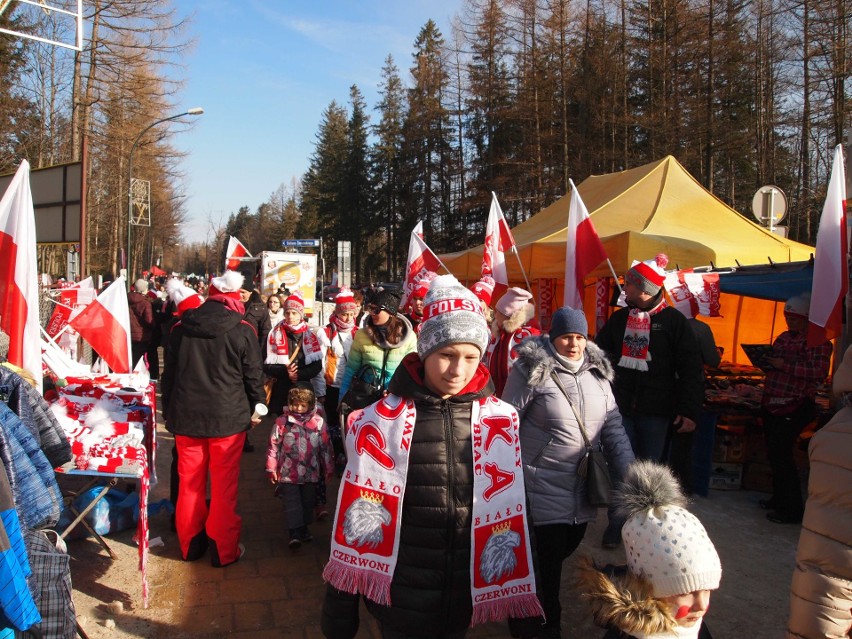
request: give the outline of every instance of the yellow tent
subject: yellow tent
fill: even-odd
[[[617,274],[623,275],[635,260],[647,260],[662,252],[669,256],[669,269],[683,269],[714,265],[718,267],[745,265],[808,260],[814,251],[812,247],[775,235],[741,215],[710,193],[690,175],[673,156],[623,172],[589,177],[577,187]],[[512,230],[521,262],[535,294],[539,298],[539,279],[546,278],[559,280],[550,311],[561,303],[570,196],[565,196]],[[722,293],[720,318],[701,318],[711,325],[718,345],[725,347],[726,358],[736,362],[748,362],[738,345],[742,343],[770,343],[784,327],[783,304]],[[447,268],[462,281],[474,282],[480,278],[483,245],[465,251],[439,256]],[[506,255],[509,278],[514,285],[526,286],[515,255]],[[594,326],[595,288],[587,281],[584,306],[589,316],[590,326]],[[612,275],[604,262],[591,275],[591,279]]]
[[[666,253],[670,259],[669,268],[691,268],[713,264],[717,267],[754,264],[808,260],[815,249],[776,235],[744,217],[710,193],[690,175],[673,156],[623,172],[589,177],[577,187],[616,272],[621,276],[635,260],[651,259],[658,253]],[[541,278],[562,278],[564,274],[566,237],[570,196],[565,196],[512,230],[523,267],[530,281]],[[447,268],[461,280],[475,281],[479,278],[483,249],[480,245],[467,251],[440,256]],[[506,257],[511,282],[523,282],[523,276],[514,255]],[[609,276],[608,268],[604,263],[595,271],[594,276]]]

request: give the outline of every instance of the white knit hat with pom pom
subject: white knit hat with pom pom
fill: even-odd
[[[685,508],[686,500],[674,475],[668,467],[651,461],[637,461],[630,466],[616,497],[616,509],[626,520],[622,530],[622,538],[630,571],[645,578],[652,585],[654,597],[662,598],[705,590],[713,590],[719,587],[722,572],[719,556],[705,529],[699,520]]]

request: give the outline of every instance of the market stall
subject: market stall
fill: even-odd
[[[105,486],[88,506],[89,510],[105,497],[109,487],[119,481],[133,482],[138,490],[138,520],[135,538],[139,549],[139,566],[142,573],[143,606],[147,608],[148,598],[147,565],[148,551],[148,528],[147,511],[149,487],[155,482],[156,428],[156,394],[154,384],[148,383],[147,376],[106,374],[63,378],[57,385],[58,396],[52,405],[52,410],[67,434],[73,455],[73,461],[55,470],[62,486],[62,477],[86,477],[88,487],[99,483]],[[63,535],[67,535],[71,529],[83,520],[84,512],[79,512]],[[112,552],[104,540],[96,534],[96,538],[112,557]],[[66,497],[75,498],[80,491],[68,489]]]

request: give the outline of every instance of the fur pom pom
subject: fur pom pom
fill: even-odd
[[[244,282],[244,276],[236,271],[226,270],[222,276],[214,278],[211,281],[212,285],[219,291],[223,293],[231,293],[239,291]]]
[[[167,295],[171,298],[176,291],[183,287],[183,282],[176,278],[171,278],[166,281],[165,288]]]
[[[677,506],[682,508],[686,506],[687,501],[674,474],[667,466],[650,461],[635,461],[629,468],[616,496],[615,505],[621,515],[625,518],[653,509],[665,506]]]

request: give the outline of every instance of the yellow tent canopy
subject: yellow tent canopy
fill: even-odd
[[[662,252],[669,256],[668,270],[714,265],[720,267],[760,264],[808,260],[814,251],[812,247],[775,235],[744,217],[709,192],[688,173],[673,156],[626,171],[587,178],[577,187],[617,274],[623,275],[635,260],[647,260]],[[541,296],[539,279],[550,278],[559,281],[549,302],[550,309],[539,309],[545,329],[550,322],[544,316],[560,305],[565,265],[565,252],[570,196],[565,196],[512,230],[519,256],[537,299]],[[725,358],[735,362],[748,362],[740,343],[769,343],[785,328],[782,303],[722,293],[720,318],[700,318],[710,324],[718,345],[725,347]],[[480,278],[483,245],[465,251],[440,256],[447,268],[462,281],[474,282]],[[611,276],[608,265],[603,263],[589,276],[583,302],[591,326],[595,326],[595,286],[589,286],[591,278]],[[507,254],[506,259],[510,282],[514,285],[526,286],[516,257]]]
[[[774,234],[742,216],[708,191],[690,175],[673,156],[623,172],[589,177],[577,187],[616,272],[623,275],[634,260],[647,260],[662,252],[670,256],[669,268],[691,268],[713,264],[718,267],[767,263],[808,260],[815,249]],[[540,278],[562,278],[564,274],[566,237],[570,197],[566,195],[512,230],[523,267],[530,281]],[[483,247],[479,245],[466,251],[440,256],[447,268],[461,280],[476,281],[480,275]],[[515,256],[506,257],[511,282],[524,282]],[[592,276],[610,275],[607,265],[601,264]]]

